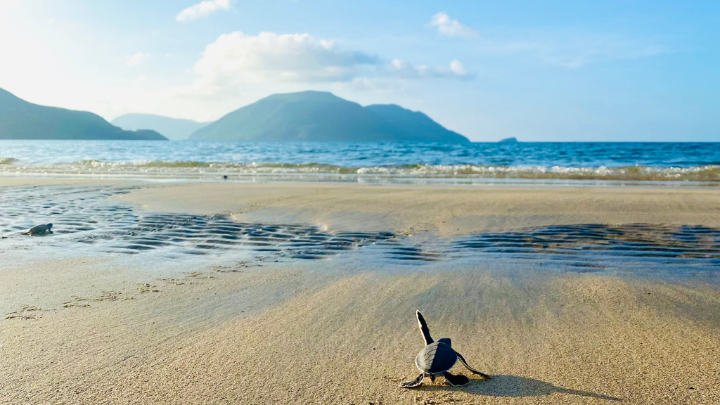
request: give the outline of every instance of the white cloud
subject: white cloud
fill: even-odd
[[[140,86],[148,82],[148,77],[144,75],[140,75],[133,83],[133,86]]]
[[[440,12],[432,17],[430,24],[433,26],[437,27],[439,33],[442,35],[454,37],[461,36],[470,37],[478,35],[477,31],[463,24],[457,20],[453,19],[447,14],[443,12]]]
[[[200,18],[205,17],[219,10],[229,10],[231,7],[230,0],[208,0],[194,5],[183,10],[176,16],[176,21],[181,22],[191,21]]]
[[[458,60],[453,60],[450,64],[450,71],[454,74],[458,76],[465,76],[468,74],[467,73],[463,64]]]
[[[140,64],[149,59],[150,55],[142,52],[139,52],[129,57],[126,63],[129,66],[136,66]]]
[[[241,92],[246,92],[253,88],[279,87],[283,89],[339,85],[365,89],[394,87],[396,83],[425,79],[468,79],[472,77],[466,70],[462,63],[456,60],[445,67],[417,66],[399,59],[388,63],[376,56],[362,52],[342,50],[334,41],[317,38],[307,34],[279,34],[271,32],[263,32],[255,36],[237,32],[222,35],[207,46],[200,60],[195,63],[192,71],[198,76],[191,85],[175,88],[177,97],[210,99],[226,97],[235,97]]]
[[[269,81],[302,82],[327,82],[348,80],[357,75],[358,70],[378,63],[377,57],[360,52],[348,52],[339,50],[333,41],[317,39],[308,34],[287,34],[281,35],[270,32],[263,32],[256,36],[245,35],[241,31],[229,34],[221,35],[217,40],[207,46],[201,59],[194,65],[194,70],[200,77],[209,82],[220,85],[232,82],[265,82]]]
[[[416,66],[399,59],[393,60],[388,69],[391,74],[401,77],[410,79],[433,78],[443,78],[468,79],[472,77],[466,70],[463,64],[458,60],[453,60],[448,67],[429,67],[425,65]]]
[[[8,12],[14,10],[12,9],[18,8],[21,4],[21,0],[3,0],[0,4],[0,11],[4,12]]]

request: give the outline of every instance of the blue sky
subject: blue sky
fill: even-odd
[[[234,0],[184,1],[0,0],[0,86],[31,102],[92,111],[110,119],[131,111],[210,121],[269,94],[313,89],[329,91],[362,104],[393,103],[425,112],[440,123],[477,141],[494,141],[511,135],[527,141],[720,141],[720,1],[447,1]]]

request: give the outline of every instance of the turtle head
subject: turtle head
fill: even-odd
[[[51,229],[53,225],[54,224],[50,223],[46,225],[47,229],[47,230],[51,230]]]
[[[443,343],[451,347],[451,339],[449,338],[442,338],[438,339],[439,344],[440,343]]]

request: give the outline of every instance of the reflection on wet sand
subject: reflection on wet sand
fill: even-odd
[[[623,269],[632,272],[648,272],[658,268],[670,268],[672,275],[680,277],[701,272],[716,273],[720,266],[720,230],[702,226],[675,226],[642,223],[614,225],[594,224],[555,225],[498,233],[484,233],[447,239],[427,235],[423,238],[402,236],[391,232],[337,232],[306,224],[240,223],[225,215],[201,215],[170,213],[150,213],[139,210],[132,205],[111,200],[111,196],[128,193],[130,188],[56,186],[5,188],[0,194],[0,230],[7,248],[18,242],[31,249],[33,244],[19,233],[39,222],[53,222],[55,234],[36,243],[47,247],[66,248],[79,244],[89,251],[104,253],[135,254],[152,251],[164,256],[223,254],[237,252],[282,260],[311,260],[326,259],[350,251],[364,252],[365,263],[376,266],[391,263],[409,265],[455,261],[468,264],[499,260],[506,261],[530,261],[535,264],[577,272],[596,272],[608,269]]]

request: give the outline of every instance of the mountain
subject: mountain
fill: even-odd
[[[172,140],[186,140],[194,132],[210,124],[210,123],[197,122],[191,120],[170,118],[158,115],[146,114],[125,114],[111,121],[112,124],[127,130],[152,129],[162,134]]]
[[[109,123],[98,115],[88,112],[36,105],[25,101],[0,88],[0,139],[90,140],[166,140],[168,139],[153,130],[125,131]]]
[[[499,141],[499,143],[519,143],[519,142],[516,137],[508,137],[510,138],[505,138]]]
[[[306,92],[272,95],[228,114],[212,124],[198,130],[189,137],[193,140],[237,141],[332,141],[355,142],[421,142],[468,143],[468,139],[439,125],[423,113],[411,111],[395,105],[373,105],[364,107],[359,104],[345,100],[327,92],[306,91]]]

